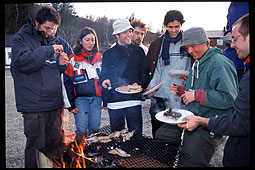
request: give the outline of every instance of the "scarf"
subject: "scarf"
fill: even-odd
[[[165,65],[169,65],[170,64],[169,51],[170,43],[175,43],[181,40],[182,38],[182,31],[180,31],[176,38],[171,38],[169,35],[168,30],[166,30],[165,34],[164,32],[163,42],[162,53],[161,51],[162,60],[163,60]]]

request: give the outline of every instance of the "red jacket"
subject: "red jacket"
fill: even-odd
[[[75,108],[75,106],[74,101],[76,97],[80,97],[85,96],[83,97],[101,96],[102,89],[101,85],[99,81],[99,76],[101,72],[102,60],[102,54],[98,52],[96,53],[91,52],[91,53],[86,52],[82,50],[80,55],[78,55],[72,54],[69,58],[70,63],[68,64],[67,68],[64,73],[64,82],[69,102],[70,102],[71,106],[72,107],[67,109],[71,110]],[[92,61],[89,60],[91,59]]]

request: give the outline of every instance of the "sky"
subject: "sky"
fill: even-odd
[[[95,18],[105,16],[112,19],[125,18],[129,18],[133,12],[136,18],[140,19],[152,28],[152,32],[156,32],[161,30],[165,14],[170,10],[179,10],[183,14],[185,22],[182,27],[183,31],[192,27],[197,26],[201,27],[208,31],[209,30],[222,30],[227,23],[227,18],[228,8],[231,2],[230,1],[218,2],[220,1],[216,2],[92,2],[72,3],[70,4],[74,5],[75,10],[80,17],[91,16]]]

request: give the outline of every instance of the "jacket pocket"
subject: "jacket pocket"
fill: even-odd
[[[74,76],[73,80],[73,84],[76,84],[74,85],[84,83],[88,82],[88,79],[87,79],[85,74],[81,74],[81,75]]]
[[[38,116],[37,114],[31,114],[25,113],[23,114],[24,120],[24,134],[27,136],[38,136],[40,133],[39,123]]]

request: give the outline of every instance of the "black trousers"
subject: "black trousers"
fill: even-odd
[[[58,153],[58,151],[60,148],[62,140],[61,133],[61,108],[55,110],[43,112],[23,112],[24,124],[24,133],[26,137],[27,141],[26,140],[25,157],[25,168],[37,168],[36,151],[38,149],[49,157],[51,158]]]
[[[151,105],[150,110],[149,112],[151,116],[152,132],[153,139],[155,139],[155,132],[156,132],[158,128],[160,128],[163,123],[163,122],[160,121],[155,118],[155,115],[159,112],[165,110],[167,108],[166,103],[167,99],[165,99],[157,97],[151,97]]]

